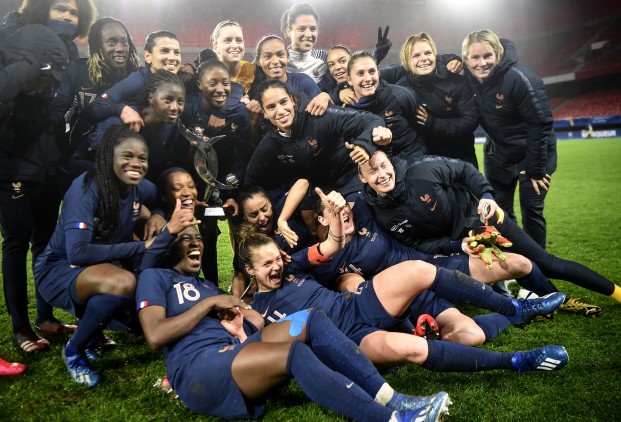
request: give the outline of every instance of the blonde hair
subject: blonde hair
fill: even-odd
[[[437,50],[436,45],[432,38],[430,34],[426,32],[420,32],[409,37],[405,42],[401,48],[400,53],[400,57],[403,67],[408,71],[412,71],[410,64],[410,59],[412,54],[412,50],[415,44],[418,42],[426,43],[430,45],[434,55],[437,55]]]
[[[239,28],[242,32],[243,34],[243,29],[239,23],[235,21],[230,20],[226,20],[218,23],[214,29],[212,34],[210,38],[212,45],[215,45],[217,41],[220,34],[220,31],[225,27],[230,26],[234,26]]]
[[[501,61],[504,55],[504,48],[501,43],[499,37],[492,31],[488,29],[481,29],[472,32],[467,35],[462,44],[462,56],[463,60],[467,60],[469,47],[473,44],[479,42],[489,47],[496,55],[497,62]]]

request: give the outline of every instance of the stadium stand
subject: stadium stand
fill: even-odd
[[[583,95],[566,102],[555,109],[553,108],[553,114],[555,119],[562,119],[606,116],[621,115],[621,90],[616,90],[611,91],[591,93]]]

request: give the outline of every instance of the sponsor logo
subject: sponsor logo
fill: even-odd
[[[433,203],[432,207],[429,209],[433,212],[434,212],[437,204],[437,200],[435,201],[431,198],[429,194],[425,194],[421,196],[420,197],[421,201],[425,202],[425,203],[429,204]]]
[[[405,225],[410,221],[406,219],[392,226],[390,230],[391,232],[404,233],[404,229],[401,226]]]
[[[453,102],[453,97],[448,95],[445,95],[444,98],[447,105],[446,107],[446,111],[450,111],[452,110]]]
[[[136,220],[139,216],[141,207],[139,202],[135,201],[133,203],[133,219]]]
[[[270,308],[269,304],[265,311],[260,315],[264,318],[266,317],[269,310],[269,306]]]
[[[315,156],[317,156],[321,150],[319,149],[318,148],[318,143],[316,139],[310,139],[307,141],[310,148],[312,149],[314,157]]]
[[[502,103],[504,100],[504,95],[499,93],[496,94],[496,98],[499,102],[500,103],[496,104],[496,109],[498,110],[503,108],[504,106],[504,104]]]
[[[294,155],[284,154],[279,154],[278,156],[277,154],[277,159],[283,163],[288,164],[295,164],[295,160],[293,156]]]
[[[13,192],[12,197],[11,197],[13,200],[18,199],[26,195],[21,191],[22,185],[22,183],[18,181],[16,182],[12,182]]]

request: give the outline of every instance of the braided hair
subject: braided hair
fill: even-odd
[[[182,88],[185,94],[185,86],[183,82],[180,77],[176,74],[164,69],[159,69],[150,75],[145,85],[145,90],[141,103],[146,105],[148,101],[149,94],[155,94],[160,87],[164,85],[169,84],[176,85]]]
[[[87,63],[88,67],[89,79],[95,84],[102,87],[107,87],[112,85],[132,72],[141,66],[140,58],[137,52],[137,50],[127,29],[121,21],[110,17],[105,17],[96,21],[92,26],[88,34],[89,55]],[[102,31],[106,24],[117,24],[121,26],[125,32],[129,48],[128,55],[123,74],[118,77],[114,77],[113,73],[104,58]]]
[[[137,139],[142,141],[146,147],[146,142],[142,136],[130,130],[124,125],[112,125],[104,133],[98,147],[95,159],[95,167],[87,172],[83,187],[86,192],[89,184],[94,181],[99,189],[99,205],[97,215],[95,215],[95,220],[93,234],[94,239],[103,241],[107,240],[117,227],[119,222],[119,207],[121,195],[121,187],[115,174],[113,169],[114,153],[114,149],[123,142],[128,139]]]

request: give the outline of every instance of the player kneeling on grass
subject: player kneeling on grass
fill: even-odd
[[[246,271],[258,285],[251,304],[264,318],[266,323],[277,322],[282,317],[307,308],[322,309],[337,327],[359,346],[375,365],[393,366],[400,363],[414,363],[433,371],[473,371],[503,369],[522,371],[560,369],[566,364],[568,357],[564,347],[549,345],[532,351],[500,353],[447,341],[430,340],[404,333],[385,331],[397,329],[408,316],[412,301],[426,288],[431,288],[439,294],[477,300],[477,292],[483,288],[502,299],[510,321],[521,323],[539,313],[550,313],[562,303],[565,295],[558,293],[532,301],[522,301],[515,307],[512,301],[496,294],[489,288],[459,272],[442,269],[421,261],[405,261],[387,269],[361,284],[356,292],[338,293],[321,286],[309,273],[313,268],[329,260],[342,246],[344,221],[339,216],[347,203],[341,195],[333,191],[327,196],[317,189],[325,210],[331,214],[328,238],[321,243],[293,254],[291,263],[285,267],[280,250],[272,238],[252,230],[240,230],[239,251]]]
[[[394,392],[363,353],[333,325],[321,310],[305,310],[291,315],[259,331],[256,327],[263,325],[261,315],[239,299],[226,294],[211,282],[199,277],[204,243],[195,227],[188,227],[177,236],[170,253],[174,266],[169,269],[145,269],[139,277],[136,293],[140,321],[147,341],[154,348],[163,348],[168,378],[179,397],[194,412],[226,418],[253,418],[262,415],[268,394],[294,377],[303,391],[314,401],[356,420],[391,421],[414,420],[437,421],[445,413],[450,402],[446,392],[426,397],[407,396]]]

